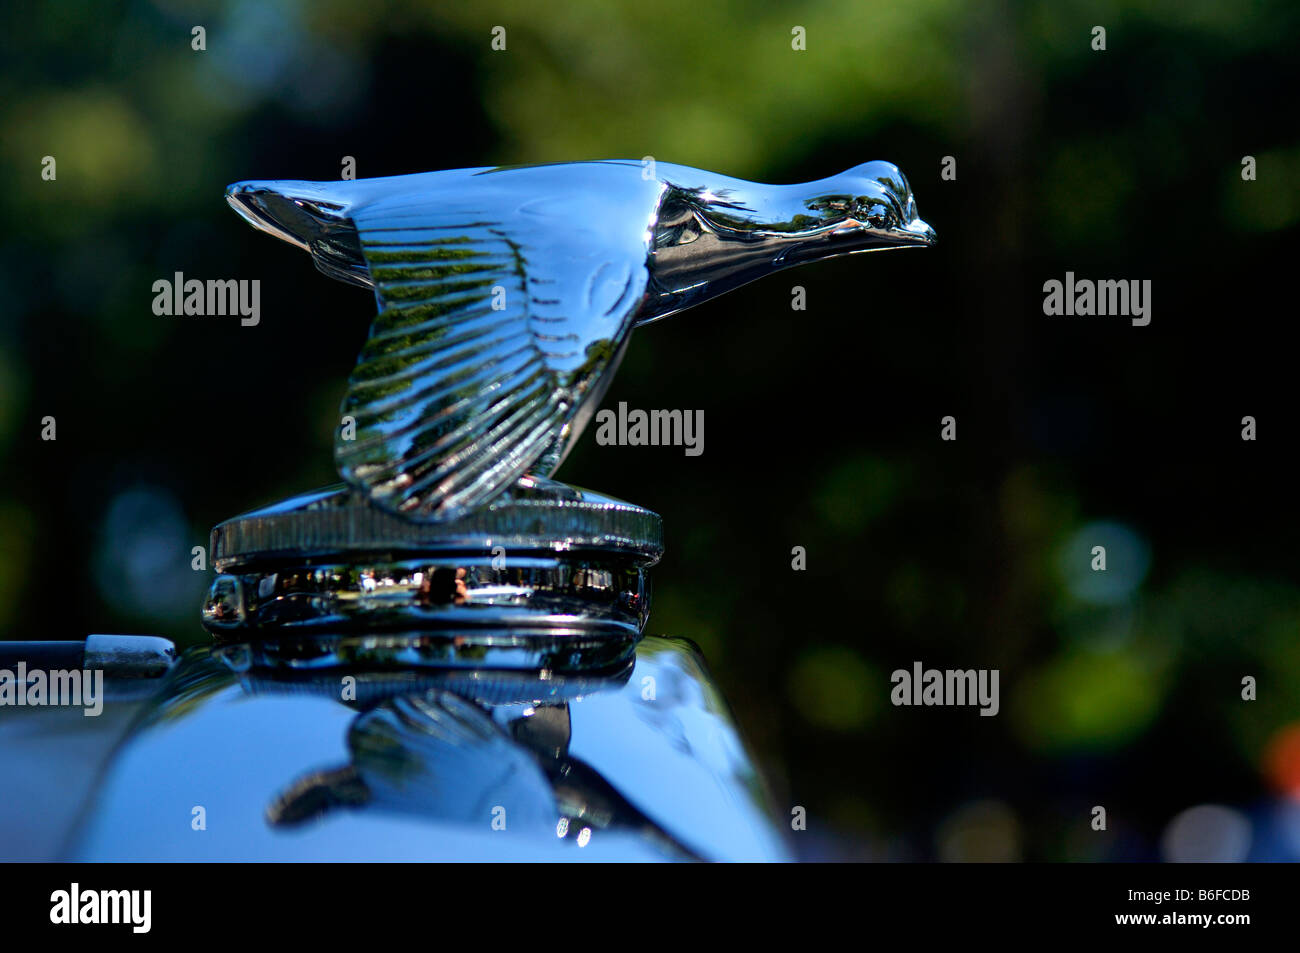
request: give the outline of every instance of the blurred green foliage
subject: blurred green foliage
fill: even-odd
[[[650,628],[698,641],[774,782],[778,803],[809,807],[811,851],[870,857],[1141,858],[1157,856],[1161,829],[1183,807],[1212,799],[1263,811],[1270,793],[1263,752],[1300,714],[1300,557],[1288,536],[1298,514],[1287,444],[1294,442],[1290,277],[1300,216],[1300,139],[1294,103],[1300,8],[1286,0],[1121,3],[832,0],[804,5],[724,3],[101,2],[26,5],[0,42],[0,522],[0,635],[70,639],[90,631],[152,630],[195,642],[203,575],[189,571],[189,551],[220,518],[335,478],[328,448],[343,384],[372,314],[368,295],[328,283],[301,253],[248,230],[221,202],[222,187],[241,178],[335,178],[348,155],[362,177],[482,164],[647,156],[771,182],[819,177],[875,157],[899,163],[942,242],[934,251],[836,261],[752,285],[681,318],[641,331],[606,402],[706,409],[707,453],[687,459],[667,448],[599,448],[588,435],[559,476],[649,505],[665,516],[669,552],[658,571]],[[1154,325],[1043,318],[1039,288],[1066,271],[1155,281]],[[890,707],[889,672],[912,664],[1000,669],[1003,715]],[[173,273],[263,280],[262,324],[154,317],[150,284]],[[1081,566],[1099,525],[1131,542],[1112,549],[1108,595],[1097,596]],[[172,515],[190,534],[154,536],[136,512]],[[1114,829],[1089,839],[1089,808],[1113,803]],[[790,284],[808,288],[809,312],[790,314]],[[141,487],[155,504],[139,511],[114,504]],[[1260,418],[1259,443],[1237,436],[1245,413]],[[939,418],[958,418],[957,442],[939,442]],[[1259,701],[1240,700],[1242,676],[1259,678]],[[58,442],[38,439],[44,415],[58,418]],[[1244,155],[1257,157],[1258,180],[1241,181]],[[791,570],[792,546],[807,548],[808,570]],[[957,158],[957,180],[940,180],[942,157]],[[507,27],[507,50],[490,49],[493,26]],[[1106,26],[1107,50],[1090,48],[1092,26]],[[57,180],[41,180],[42,157],[57,158]],[[207,50],[191,49],[192,26],[206,27]],[[806,28],[807,51],[791,50],[793,26]],[[131,582],[166,598],[127,598]]]

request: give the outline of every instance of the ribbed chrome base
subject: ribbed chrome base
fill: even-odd
[[[656,513],[559,482],[528,478],[487,507],[452,521],[413,523],[377,510],[342,486],[296,497],[224,522],[213,529],[211,547],[217,573],[202,609],[203,625],[221,641],[299,644],[305,639],[384,634],[411,641],[405,664],[441,665],[492,664],[521,668],[615,663],[636,641],[648,617],[649,571],[662,554],[662,524]],[[482,657],[489,648],[496,662],[487,664]]]

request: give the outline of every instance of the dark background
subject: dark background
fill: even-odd
[[[375,309],[369,293],[325,279],[302,252],[249,229],[222,202],[224,185],[243,178],[338,178],[347,155],[361,178],[465,166],[647,156],[764,182],[816,179],[873,158],[900,165],[941,242],[931,250],[853,257],[775,276],[638,333],[604,406],[704,409],[706,449],[597,447],[591,428],[557,476],[652,507],[665,518],[669,552],[657,570],[649,631],[689,637],[700,644],[772,783],[779,808],[807,807],[806,855],[890,859],[1300,858],[1300,553],[1296,546],[1293,293],[1300,205],[1296,64],[1300,9],[1293,2],[989,3],[649,4],[187,3],[169,2],[20,4],[0,41],[0,638],[25,639],[136,631],[199,643],[198,604],[210,575],[190,570],[190,549],[227,516],[335,480],[330,447],[343,387]],[[889,674],[918,660],[933,668],[999,668],[1002,712],[891,706]],[[154,280],[185,276],[262,280],[262,322],[152,315]],[[1042,283],[1069,270],[1082,278],[1151,279],[1153,319],[1043,316]],[[1088,569],[1092,545],[1108,547],[1105,577]],[[957,417],[958,441],[939,441],[942,416]],[[789,310],[794,284],[807,288],[808,311]],[[1092,806],[1108,808],[1108,831],[1090,829]],[[807,547],[808,571],[791,571],[793,545]],[[1258,441],[1241,440],[1242,416],[1258,419]],[[39,439],[43,416],[57,417],[57,441]],[[791,50],[791,26],[807,28],[807,51]],[[490,49],[493,26],[507,27],[507,51]],[[1240,699],[1245,675],[1258,679],[1258,701]],[[207,51],[191,50],[193,25],[207,28]],[[57,181],[41,181],[43,156],[57,158]],[[940,180],[942,157],[957,158],[957,180]],[[1240,178],[1245,155],[1257,157],[1257,181]],[[1107,50],[1091,49],[1093,26],[1107,28]]]

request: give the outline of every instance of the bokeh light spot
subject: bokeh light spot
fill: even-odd
[[[1161,843],[1163,857],[1169,862],[1184,863],[1208,862],[1227,863],[1242,862],[1247,856],[1251,846],[1252,834],[1250,821],[1239,811],[1225,806],[1207,804],[1190,808],[1176,815],[1166,828]]]

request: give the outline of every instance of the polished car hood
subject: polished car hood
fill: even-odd
[[[10,856],[54,856],[77,860],[235,861],[254,860],[779,860],[788,857],[756,771],[696,650],[685,641],[646,637],[628,667],[599,677],[522,678],[518,673],[288,672],[251,665],[246,650],[190,649],[149,702],[110,703],[103,717],[75,722],[67,711],[23,712],[25,730],[0,732],[5,759],[39,775],[26,789],[26,806],[11,803],[3,822],[17,830],[22,818],[50,811],[51,798],[64,804],[36,843],[8,845]],[[57,778],[62,769],[82,771],[82,785]],[[135,722],[124,728],[123,712],[134,709]]]

